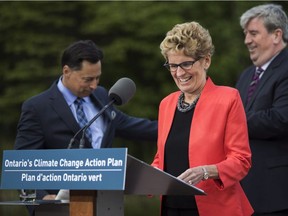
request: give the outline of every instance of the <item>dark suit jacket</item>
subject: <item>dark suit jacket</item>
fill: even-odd
[[[270,212],[288,209],[288,52],[285,48],[271,63],[265,71],[260,81],[257,86],[256,90],[249,103],[246,103],[248,88],[255,70],[255,66],[251,66],[243,72],[236,86],[239,91],[244,104],[247,116],[248,127],[250,144],[252,153],[252,167],[247,175],[241,183],[256,213],[257,212]]]
[[[51,87],[51,88],[40,94],[29,99],[23,103],[21,115],[18,127],[18,131],[15,143],[15,149],[64,149],[68,147],[70,140],[80,128],[72,113],[63,96],[57,87],[57,81]],[[104,148],[111,147],[113,139],[116,136],[129,139],[151,141],[155,141],[156,145],[157,135],[157,121],[152,121],[145,119],[128,116],[113,106],[111,106],[102,114],[107,127],[100,147]],[[91,99],[99,109],[103,108],[109,101],[107,90],[100,86],[98,86],[91,96]],[[47,192],[41,191],[37,191],[38,198],[41,198],[48,193],[57,193],[54,191]],[[91,148],[91,145],[86,138],[85,145],[86,148]],[[78,142],[76,142],[74,147],[78,148]]]

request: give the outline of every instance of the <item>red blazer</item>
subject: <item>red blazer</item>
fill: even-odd
[[[239,181],[245,177],[251,166],[251,154],[249,146],[247,126],[245,114],[241,99],[237,90],[229,87],[219,86],[214,85],[209,77],[195,109],[191,127],[189,145],[189,161],[190,167],[205,165],[215,164],[218,169],[220,180],[212,180],[202,181],[195,186],[203,189],[208,195],[195,196],[200,216],[249,216],[254,212],[240,185]],[[152,165],[157,167],[163,170],[164,162],[164,148],[173,120],[178,98],[181,92],[178,91],[171,94],[162,100],[159,108],[158,131],[158,148]]]

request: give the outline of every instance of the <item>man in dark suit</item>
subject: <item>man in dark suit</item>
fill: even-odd
[[[242,184],[243,188],[255,211],[255,216],[277,216],[288,215],[288,108],[288,52],[286,47],[288,40],[288,21],[285,13],[280,5],[269,4],[254,7],[243,14],[240,19],[240,24],[244,31],[245,37],[245,45],[247,46],[253,65],[246,69],[242,74],[236,85],[237,88],[240,92],[246,112],[248,125],[249,137],[252,154],[252,167],[247,176],[243,179]]]
[[[109,101],[108,93],[105,88],[98,86],[101,74],[101,61],[103,58],[103,53],[91,40],[86,41],[79,41],[72,44],[65,50],[62,56],[62,76],[47,90],[40,94],[29,99],[23,103],[21,115],[18,125],[18,130],[15,143],[15,149],[64,149],[68,147],[70,140],[81,127],[76,104],[78,98],[81,102],[86,118],[86,122],[93,118]],[[125,114],[111,105],[89,128],[91,137],[85,137],[85,148],[107,148],[112,146],[113,137],[118,136],[124,138],[138,140],[153,141],[157,141],[157,121],[151,121],[147,119],[133,117]],[[37,199],[54,199],[58,191],[37,191]],[[79,142],[75,142],[74,148],[79,148]],[[33,208],[30,213],[33,215]]]

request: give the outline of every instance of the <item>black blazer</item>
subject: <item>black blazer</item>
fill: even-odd
[[[255,70],[255,66],[251,66],[243,72],[236,86],[239,91],[244,104],[247,116],[250,146],[252,153],[252,167],[247,175],[241,183],[245,192],[249,199],[255,212],[270,212],[288,209],[288,118],[288,52],[285,48],[270,64],[264,73],[250,101],[246,104],[248,88]]]
[[[57,81],[51,87],[51,88],[40,94],[29,99],[23,103],[21,115],[18,125],[18,130],[14,147],[16,149],[64,149],[68,147],[70,140],[80,128],[71,111],[63,96],[57,87]],[[107,127],[101,144],[102,148],[112,147],[113,138],[116,136],[129,139],[149,141],[157,141],[157,121],[151,121],[147,119],[132,117],[125,114],[113,106],[111,106],[102,114]],[[98,86],[91,96],[91,99],[100,110],[110,101],[109,99],[107,90],[100,86]],[[57,191],[37,191],[37,198],[41,199],[44,195],[51,193],[57,193]],[[85,145],[86,148],[91,148],[91,145],[86,138]],[[78,148],[79,142],[76,142],[74,147]]]

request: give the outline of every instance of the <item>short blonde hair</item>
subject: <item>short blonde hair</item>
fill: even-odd
[[[160,45],[161,53],[167,61],[167,53],[170,51],[179,51],[183,50],[184,54],[193,58],[196,59],[207,56],[208,55],[212,56],[214,53],[214,46],[212,42],[212,39],[210,35],[208,30],[202,27],[199,23],[195,22],[185,22],[187,23],[178,24],[174,26],[171,30],[167,32],[166,36]]]

